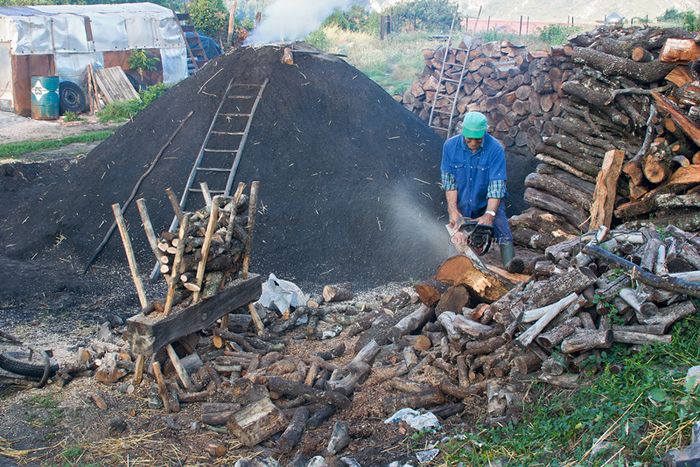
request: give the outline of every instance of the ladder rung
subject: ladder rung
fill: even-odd
[[[442,130],[446,131],[449,129],[441,127],[432,125],[430,127],[434,129]]]
[[[437,113],[443,114],[452,115],[452,112],[450,111],[444,111],[437,109],[435,109],[434,112]]]
[[[449,100],[454,100],[454,96],[453,98],[451,95],[435,93],[435,100],[443,98]]]
[[[223,194],[226,192],[223,190],[211,190],[210,188],[209,193],[214,194]],[[202,191],[201,189],[197,188],[191,188],[187,191],[201,193]]]
[[[448,78],[443,78],[443,82],[444,81],[455,83],[460,83],[460,80],[456,80]]]
[[[231,95],[233,96],[228,96],[229,99],[253,99],[257,96],[243,95]]]
[[[251,114],[237,113],[220,113],[219,116],[232,117],[247,117],[251,116]]]
[[[463,63],[453,62],[445,62],[445,65],[458,66],[464,66],[464,64]]]
[[[205,152],[222,153],[236,153],[239,151],[237,150],[217,149],[209,149],[205,148],[204,150]]]
[[[231,169],[225,168],[204,168],[200,167],[195,170],[201,171],[214,172],[231,172]]]
[[[241,132],[233,132],[217,131],[213,131],[210,133],[215,134],[221,135],[236,136],[241,136],[245,133]]]
[[[262,85],[256,84],[244,83],[236,84],[238,83],[233,83],[232,86],[247,87],[256,87],[260,88],[261,86]]]

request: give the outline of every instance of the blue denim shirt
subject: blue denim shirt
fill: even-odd
[[[458,194],[458,209],[463,216],[473,218],[480,216],[486,208],[488,199],[487,194],[489,183],[498,180],[504,181],[507,179],[504,149],[498,141],[490,135],[486,134],[481,147],[474,155],[465,143],[462,135],[457,135],[449,139],[444,143],[442,156],[441,171],[454,177]]]

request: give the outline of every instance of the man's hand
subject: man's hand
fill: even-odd
[[[458,223],[462,217],[458,210],[454,209],[454,210],[450,209],[448,210],[449,220],[449,224],[452,229],[456,228]]]
[[[476,220],[478,224],[492,226],[494,221],[495,217],[490,214],[485,214],[478,218]]]

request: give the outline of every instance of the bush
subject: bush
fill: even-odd
[[[700,13],[696,14],[692,11],[686,11],[683,16],[683,27],[689,31],[700,31]]]
[[[162,83],[161,83],[149,87],[140,92],[141,99],[136,99],[125,101],[113,102],[108,104],[97,114],[99,121],[103,123],[112,122],[119,122],[133,119],[136,114],[147,107],[167,90],[168,86]]]
[[[579,31],[581,28],[554,24],[550,24],[540,29],[539,38],[544,42],[551,45],[560,45],[566,43],[568,36]]]
[[[228,12],[222,0],[195,0],[190,4],[189,11],[194,27],[200,32],[215,37],[222,33],[227,28],[228,22]]]
[[[320,28],[315,31],[311,33],[306,37],[305,41],[318,49],[324,51],[328,51],[330,43],[325,33],[323,28]]]
[[[325,20],[322,26],[336,26],[340,29],[358,32],[362,31],[366,32],[372,30],[378,30],[378,14],[367,11],[363,6],[355,5],[346,11],[337,9]],[[372,24],[376,22],[376,28],[372,28]]]
[[[392,7],[390,11],[396,28],[406,27],[411,30],[440,31],[447,31],[450,27],[456,10],[458,5],[454,0],[411,0],[406,2],[402,2]]]

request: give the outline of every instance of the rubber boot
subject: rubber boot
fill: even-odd
[[[515,273],[522,273],[524,269],[524,262],[520,258],[516,258],[515,255],[514,246],[512,242],[507,242],[499,244],[499,248],[501,256],[502,263],[508,272]]]

